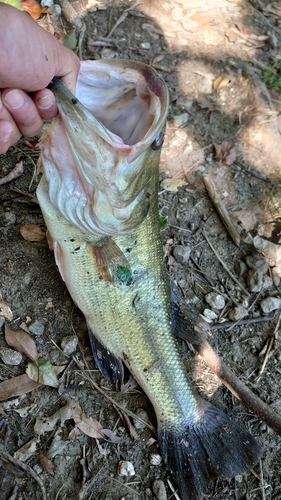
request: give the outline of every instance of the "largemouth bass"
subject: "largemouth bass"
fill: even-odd
[[[82,62],[76,97],[57,79],[51,87],[56,97],[59,114],[43,137],[42,161],[44,173],[37,194],[47,227],[53,240],[56,261],[62,276],[74,301],[84,314],[88,325],[94,358],[103,375],[115,381],[123,379],[123,363],[129,369],[152,403],[157,417],[159,442],[163,458],[178,485],[183,500],[201,500],[211,477],[220,475],[228,479],[245,471],[259,459],[260,449],[253,437],[223,412],[201,398],[191,390],[179,353],[173,330],[176,319],[170,306],[171,292],[162,261],[162,246],[160,236],[157,193],[160,148],[162,143],[168,106],[167,87],[154,70],[138,62],[109,61]]]

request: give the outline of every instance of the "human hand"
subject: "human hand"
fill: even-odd
[[[27,14],[0,2],[0,89],[3,89],[0,93],[0,154],[5,153],[11,145],[15,144],[22,135],[32,136],[37,134],[43,126],[43,121],[53,118],[57,113],[57,109],[53,93],[45,88],[50,82],[54,76],[59,76],[74,94],[76,81],[79,70],[79,58],[70,50],[59,43],[56,38],[43,29]],[[32,98],[27,93],[34,92]]]

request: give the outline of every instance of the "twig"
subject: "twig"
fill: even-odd
[[[262,466],[262,462],[261,459],[259,463],[260,467],[260,482],[261,486],[262,500],[266,500],[265,487],[264,483],[263,470]]]
[[[276,326],[274,332],[269,341],[268,344],[264,360],[261,367],[259,371],[259,373],[256,379],[256,381],[258,381],[263,373],[270,354],[274,343],[275,345],[278,337],[278,332],[281,320],[281,311],[280,311]]]
[[[82,49],[82,45],[84,38],[86,30],[86,25],[83,21],[82,23],[82,26],[79,34],[77,50],[80,60],[83,60]]]
[[[240,245],[240,236],[232,220],[231,219],[229,214],[225,207],[222,203],[216,191],[216,187],[212,180],[210,175],[206,174],[203,174],[203,180],[209,196],[224,225],[229,233],[234,243],[238,246]]]
[[[5,460],[22,469],[27,473],[32,476],[33,479],[37,482],[41,489],[42,495],[44,500],[47,500],[47,496],[46,491],[44,484],[37,474],[35,473],[31,467],[17,459],[13,457],[5,451],[4,450],[2,446],[1,445],[0,450],[1,457]]]
[[[263,288],[257,295],[256,297],[252,303],[248,308],[240,319],[247,316],[249,312],[253,307],[257,301],[261,294],[263,290]],[[238,324],[239,320],[238,319],[235,323],[226,330],[228,332],[232,330],[232,328],[233,328]]]
[[[170,69],[168,68],[154,63],[150,63],[150,66],[157,70],[163,71],[168,73],[172,73],[176,70]]]
[[[101,393],[106,400],[107,400],[113,405],[117,407],[123,412],[130,416],[134,419],[136,419],[143,423],[146,427],[153,431],[154,434],[157,435],[157,433],[154,427],[150,424],[129,410],[122,405],[117,402],[103,391],[98,384],[96,384],[92,378],[87,374],[85,373],[82,365],[78,358],[75,355],[73,358],[77,365],[78,365],[82,372],[82,376],[91,383],[91,385]],[[87,365],[87,369],[89,370],[89,368]]]
[[[68,22],[73,25],[78,29],[81,30],[82,28],[82,22],[76,11],[68,0],[56,0],[56,3],[61,7],[62,11],[62,13],[67,22]]]
[[[264,317],[254,318],[243,320],[239,320],[235,322],[227,321],[226,321],[222,323],[217,323],[209,325],[209,330],[214,331],[214,330],[225,329],[229,329],[235,326],[248,325],[263,322],[267,322],[271,321],[275,318],[273,316],[271,317]]]
[[[142,1],[138,0],[132,5],[132,6],[126,9],[118,19],[111,30],[110,31],[106,38],[110,38],[110,37],[118,26],[125,20],[128,15],[130,11],[134,10],[136,7],[142,3]]]
[[[194,348],[206,363],[221,380],[224,385],[230,390],[235,397],[241,401],[243,405],[249,409],[277,433],[281,436],[281,418],[247,387],[240,380],[230,369],[212,348],[207,339],[209,329],[209,325],[199,316],[200,315],[181,299],[179,299],[179,294],[175,291],[175,299],[173,299],[175,306],[178,310],[177,314],[179,327],[176,334],[181,338],[192,344]]]
[[[231,277],[235,282],[241,289],[245,294],[246,296],[250,296],[249,292],[247,292],[247,291],[235,276],[234,276],[220,257],[214,248],[207,236],[204,230],[202,232],[210,247],[213,251],[219,261],[224,268]]]
[[[176,500],[181,500],[181,499],[178,495],[172,484],[168,478],[167,481],[168,485],[172,492],[174,497],[175,497]]]
[[[78,500],[83,500],[83,498],[85,498],[87,494],[92,487],[101,471],[105,466],[106,461],[99,470],[89,481],[85,483],[81,489],[80,489],[78,497]]]
[[[24,171],[23,164],[23,163],[21,160],[20,162],[16,164],[14,168],[7,175],[0,179],[0,185],[3,185],[9,182],[22,175]]]

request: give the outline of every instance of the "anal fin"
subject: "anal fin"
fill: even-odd
[[[111,380],[113,383],[120,382],[121,386],[124,382],[124,367],[123,363],[121,359],[116,357],[101,344],[96,338],[90,328],[88,329],[90,342],[93,356],[96,364],[101,373],[107,380]]]

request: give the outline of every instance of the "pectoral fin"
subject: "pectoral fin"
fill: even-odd
[[[116,243],[109,237],[101,239],[99,243],[91,245],[98,272],[99,279],[109,281],[113,283],[121,283],[130,284],[132,273],[128,261],[123,253]]]

